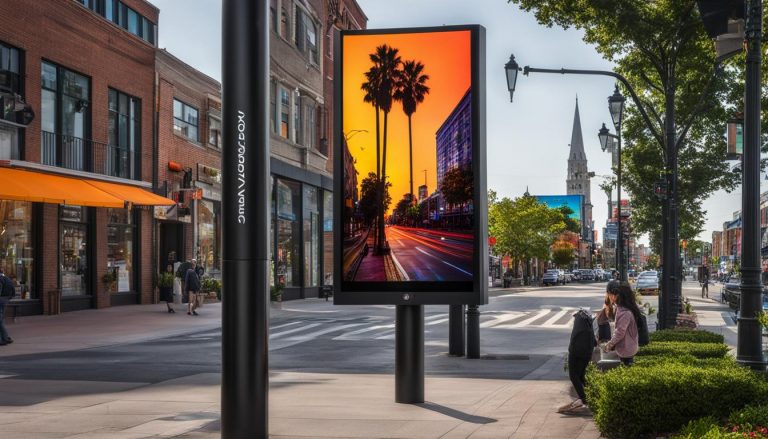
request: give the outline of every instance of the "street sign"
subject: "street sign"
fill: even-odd
[[[488,240],[489,245],[491,246],[495,246],[497,242],[497,239],[494,237],[489,237]]]
[[[667,198],[668,194],[667,182],[666,179],[659,179],[654,185],[654,192],[658,199],[663,200]]]

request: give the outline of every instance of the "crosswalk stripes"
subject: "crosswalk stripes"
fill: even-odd
[[[350,318],[342,319],[303,317],[297,320],[281,322],[270,327],[270,349],[275,350],[314,340],[324,336],[336,341],[395,340],[395,323],[390,318],[382,317]],[[569,307],[554,307],[534,310],[491,311],[481,314],[481,328],[493,330],[509,330],[529,328],[544,329],[568,329],[572,324],[571,314],[577,308]],[[447,312],[425,316],[425,329],[435,328],[427,333],[440,334],[442,330],[447,333],[447,327],[449,320]],[[187,335],[186,338],[197,340],[209,340],[221,335],[221,330],[216,330]]]

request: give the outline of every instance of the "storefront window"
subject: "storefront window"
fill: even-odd
[[[134,266],[134,239],[136,232],[136,227],[132,219],[132,212],[126,209],[108,209],[107,245],[108,269],[115,274],[116,283],[113,292],[132,292],[133,280],[135,276]]]
[[[88,295],[87,275],[88,271],[87,250],[87,238],[86,209],[81,206],[71,206],[63,205],[60,210],[61,214],[60,241],[60,281],[62,296]]]
[[[277,244],[276,267],[277,281],[288,287],[301,287],[300,237],[301,195],[301,184],[277,178],[276,182],[277,200]]]
[[[221,268],[220,261],[220,249],[221,251],[220,234],[216,232],[220,230],[220,215],[221,203],[217,201],[207,200],[200,200],[198,203],[197,223],[198,227],[198,263],[202,264],[206,274],[210,275],[215,272],[220,272]]]
[[[35,291],[33,281],[33,266],[32,211],[32,204],[28,202],[0,200],[0,266],[5,274],[13,281],[16,291],[15,298],[32,299]]]
[[[323,285],[333,285],[333,236],[333,194],[329,191],[323,191],[323,250],[324,254],[323,261],[323,274],[324,278]]]
[[[314,187],[305,185],[303,190],[304,202],[304,214],[303,219],[304,235],[304,285],[307,287],[314,287],[319,285],[319,220],[318,189]]]

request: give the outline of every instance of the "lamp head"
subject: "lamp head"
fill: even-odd
[[[516,85],[518,73],[520,69],[518,63],[516,62],[513,54],[511,54],[510,59],[505,65],[506,76],[508,88],[510,95],[510,102],[513,102],[513,97]]]

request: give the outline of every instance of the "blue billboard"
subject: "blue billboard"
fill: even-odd
[[[540,202],[551,208],[559,208],[563,206],[570,208],[573,212],[569,217],[580,222],[581,222],[583,215],[582,216],[584,201],[584,195],[535,195],[534,197]]]

